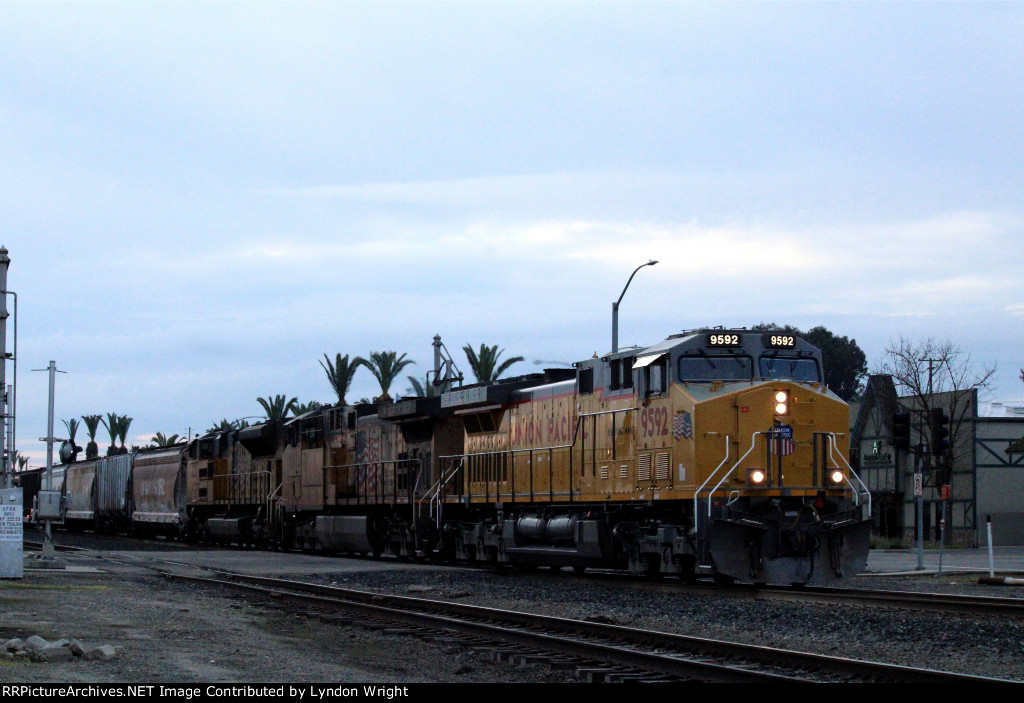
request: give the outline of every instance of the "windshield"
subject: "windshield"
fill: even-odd
[[[753,361],[750,357],[737,355],[721,356],[702,355],[680,357],[678,363],[678,377],[681,382],[686,381],[743,380],[751,380]]]
[[[761,377],[773,379],[789,379],[798,381],[821,382],[817,361],[812,358],[795,358],[779,356],[762,356],[759,361]]]

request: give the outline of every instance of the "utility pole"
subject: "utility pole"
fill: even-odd
[[[53,490],[52,474],[53,462],[53,443],[63,440],[54,437],[54,428],[55,375],[58,371],[55,363],[52,359],[46,369],[36,369],[32,371],[47,371],[49,375],[49,393],[47,436],[39,440],[47,442],[46,481],[46,491],[40,490],[38,496],[38,512],[39,518],[45,520],[45,535],[43,547],[39,558],[43,568],[65,568],[63,561],[56,559],[52,539],[52,519],[60,519],[62,510],[60,492]]]

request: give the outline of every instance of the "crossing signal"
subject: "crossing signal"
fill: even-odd
[[[893,414],[893,446],[897,449],[909,450],[910,445],[910,413],[906,412],[897,412]]]
[[[933,455],[941,455],[946,453],[949,448],[949,417],[942,408],[932,408],[930,411],[930,422],[931,438],[930,447]]]

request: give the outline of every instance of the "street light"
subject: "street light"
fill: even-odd
[[[637,271],[646,266],[653,266],[659,262],[656,260],[651,260],[646,263],[639,266],[633,271],[617,301],[614,302],[612,308],[612,353],[618,352],[618,311],[619,305],[626,291]]]

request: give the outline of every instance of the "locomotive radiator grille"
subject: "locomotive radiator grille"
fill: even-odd
[[[643,454],[638,457],[638,481],[642,482],[651,480],[651,454]]]
[[[668,480],[669,474],[669,453],[666,452],[656,454],[655,477],[657,481],[664,481]]]
[[[621,464],[619,468],[619,479],[628,479],[628,474],[629,468],[628,464]]]

